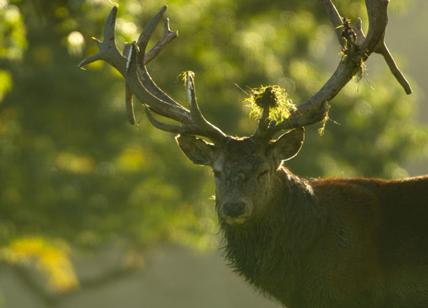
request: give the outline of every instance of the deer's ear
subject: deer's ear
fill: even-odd
[[[268,152],[278,164],[282,161],[291,159],[295,157],[299,152],[303,144],[304,140],[305,133],[304,128],[297,128],[282,135],[276,140],[269,145]]]
[[[210,144],[199,138],[193,136],[185,135],[179,135],[175,138],[179,146],[184,153],[193,163],[201,165],[211,165],[213,160],[214,152],[214,145]]]

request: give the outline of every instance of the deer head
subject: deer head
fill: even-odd
[[[369,18],[369,28],[367,36],[363,33],[360,20],[353,24],[341,17],[331,0],[320,0],[336,30],[339,42],[342,47],[343,55],[336,70],[319,91],[303,103],[289,110],[289,115],[281,121],[272,121],[269,116],[271,108],[274,108],[275,98],[270,87],[266,88],[259,103],[262,109],[257,130],[249,137],[239,138],[228,135],[207,120],[202,113],[197,102],[194,76],[192,72],[184,75],[186,85],[189,110],[160,89],[150,76],[146,66],[177,34],[170,30],[168,19],[164,18],[166,6],[147,23],[137,42],[126,45],[123,55],[117,50],[114,32],[117,8],[113,8],[106,21],[103,41],[97,41],[100,49],[98,53],[82,61],[80,67],[99,59],[103,60],[115,67],[126,80],[127,97],[126,101],[132,123],[133,115],[131,98],[133,94],[142,102],[149,120],[157,128],[177,135],[176,141],[188,158],[196,164],[210,166],[214,173],[216,185],[216,200],[219,217],[227,224],[241,224],[261,215],[268,205],[274,185],[276,172],[284,160],[290,159],[297,155],[304,141],[304,127],[321,121],[326,118],[329,108],[329,103],[339,92],[360,70],[362,65],[373,52],[383,55],[393,74],[409,95],[411,91],[410,86],[396,65],[384,42],[384,36],[387,23],[387,10],[388,0],[365,0]],[[156,27],[163,19],[166,32],[150,51],[146,52],[149,40]],[[156,118],[154,114],[176,121],[179,124],[170,124]]]
[[[219,142],[212,144],[194,136],[180,135],[176,138],[178,144],[187,157],[196,164],[211,166],[215,178],[216,194],[216,204],[219,217],[225,222],[231,224],[246,222],[250,218],[262,215],[272,195],[274,176],[282,161],[295,157],[303,144],[304,132],[303,128],[297,128],[280,136],[277,140],[269,141],[253,137],[241,138],[236,138],[228,136]]]

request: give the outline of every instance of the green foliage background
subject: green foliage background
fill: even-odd
[[[22,1],[0,0],[0,247],[7,247],[17,239],[36,236],[51,240],[58,240],[72,247],[93,248],[118,239],[125,239],[133,247],[146,249],[160,242],[171,241],[202,247],[209,245],[216,229],[210,196],[213,192],[212,181],[209,170],[192,166],[179,151],[171,135],[156,130],[149,126],[138,105],[139,127],[132,127],[126,122],[123,79],[109,67],[101,63],[92,66],[86,71],[79,70],[76,65],[84,55],[93,54],[97,49],[90,36],[100,36],[104,20],[112,5],[109,1],[97,0]],[[180,101],[185,101],[184,90],[178,76],[180,72],[190,69],[196,73],[199,100],[206,116],[227,132],[238,135],[250,133],[255,125],[242,101],[246,95],[233,84],[246,88],[269,84],[278,84],[285,88],[297,105],[317,90],[335,68],[325,61],[327,51],[339,60],[339,47],[332,48],[332,31],[317,1],[307,0],[274,1],[256,0],[169,0],[169,14],[173,29],[179,29],[180,35],[150,66],[151,73],[160,85]],[[428,139],[427,131],[414,122],[414,99],[405,96],[385,68],[381,74],[366,76],[360,81],[351,82],[333,102],[330,117],[339,123],[329,122],[324,135],[320,136],[316,127],[309,128],[303,152],[288,165],[296,173],[303,176],[367,176],[398,177],[407,175],[403,163],[422,153]],[[118,41],[122,43],[136,39],[145,21],[157,11],[162,3],[154,0],[127,0],[119,2]],[[349,17],[364,16],[362,1],[341,0],[336,2],[343,13]],[[399,8],[404,1],[392,1],[393,9]]]

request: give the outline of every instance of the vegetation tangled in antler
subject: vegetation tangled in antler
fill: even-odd
[[[288,118],[293,111],[297,108],[287,94],[286,90],[277,85],[272,85],[270,86],[264,86],[256,88],[250,90],[250,96],[245,99],[244,102],[247,103],[250,110],[250,115],[252,118],[259,119],[261,118],[265,109],[268,114],[267,119],[273,121],[278,122],[283,121]]]

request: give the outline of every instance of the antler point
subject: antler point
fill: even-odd
[[[163,17],[168,8],[168,7],[169,6],[165,5],[163,6],[162,6],[158,14]]]

